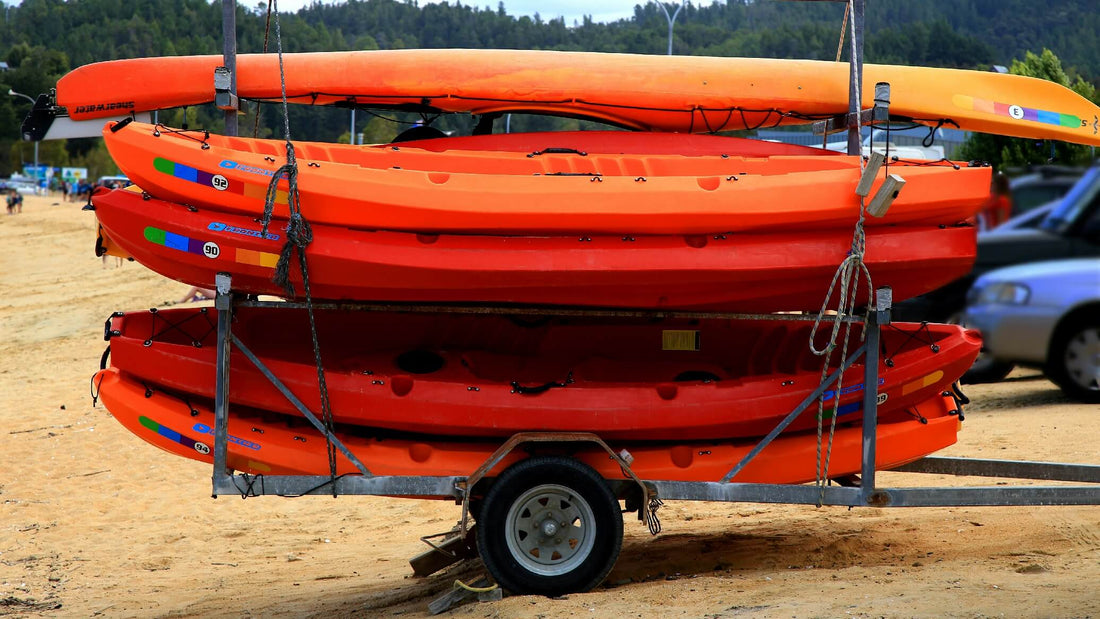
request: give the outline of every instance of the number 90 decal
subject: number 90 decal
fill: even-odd
[[[224,191],[228,189],[228,180],[222,175],[213,175],[210,182],[212,187],[220,191]]]

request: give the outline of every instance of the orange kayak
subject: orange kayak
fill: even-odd
[[[742,156],[735,151],[739,142],[730,142],[731,154],[681,155],[670,145],[670,154],[638,154],[626,144],[625,153],[600,150],[601,135],[573,134],[564,145],[553,133],[545,133],[543,150],[523,154],[508,146],[507,134],[464,138],[459,149],[448,148],[445,140],[371,147],[308,143],[296,145],[302,213],[310,223],[361,229],[520,235],[567,234],[706,234],[754,230],[805,230],[842,227],[851,230],[861,205],[854,190],[860,176],[859,158],[844,156]],[[284,145],[278,141],[228,137],[173,130],[135,122],[108,125],[103,131],[107,147],[124,174],[154,197],[195,207],[256,217],[262,213],[269,180],[285,159]],[[951,224],[972,217],[989,197],[991,168],[945,165],[892,165],[889,170],[908,181],[884,218],[871,218],[868,225],[911,224]],[[652,149],[653,134],[635,133],[616,137],[619,143],[632,142],[640,153]],[[276,199],[275,217],[288,217],[285,180]],[[674,144],[675,136],[657,138]],[[883,181],[884,170],[872,191]]]
[[[820,384],[822,359],[808,350],[812,323],[804,321],[757,321],[665,319],[545,318],[488,315],[318,311],[316,320],[332,411],[337,422],[398,431],[451,436],[506,437],[522,431],[592,432],[616,440],[694,440],[764,436]],[[109,327],[112,366],[146,383],[213,400],[216,351],[216,317],[205,307],[113,314]],[[882,359],[878,374],[879,415],[887,417],[945,391],[971,366],[982,344],[977,333],[954,325],[896,323],[882,329]],[[235,335],[312,411],[321,411],[308,320],[304,310],[241,307],[235,314]],[[230,402],[291,416],[299,413],[238,350],[231,359]],[[843,423],[860,423],[863,407],[863,364],[854,365],[846,374],[839,397],[830,389],[824,409]],[[815,427],[816,404],[791,423],[791,431]],[[853,334],[847,350],[858,348],[858,334]]]
[[[848,113],[849,65],[825,61],[512,50],[423,49],[284,54],[289,100],[306,104],[337,104],[441,112],[491,113],[527,111],[585,117],[643,130],[701,133],[792,124]],[[891,114],[934,125],[942,120],[966,130],[1100,145],[1100,108],[1069,89],[1045,80],[980,71],[867,64],[864,68],[863,107],[871,107],[876,82],[892,84]],[[221,56],[179,56],[106,61],[79,67],[57,82],[57,100],[77,120],[205,103],[214,101],[213,72],[223,61]],[[276,54],[242,54],[237,57],[238,95],[247,99],[271,100],[280,99],[280,74]]]
[[[208,404],[189,395],[178,396],[146,385],[113,367],[95,374],[92,383],[104,405],[120,423],[143,440],[170,453],[207,463],[212,463],[214,416]],[[234,408],[229,417],[228,466],[239,472],[274,475],[329,475],[326,440],[302,419]],[[374,475],[465,476],[475,471],[500,445],[503,440],[463,440],[411,435],[378,437],[354,428],[341,427],[337,436]],[[617,451],[625,448],[634,458],[632,469],[642,479],[680,481],[718,481],[757,444],[753,441],[728,441],[633,443],[614,441],[608,444]],[[889,470],[954,444],[959,426],[959,407],[951,397],[937,395],[878,423],[876,468]],[[738,482],[777,483],[800,483],[814,480],[818,442],[814,431],[781,435],[731,481]],[[859,473],[863,430],[857,426],[839,426],[835,434],[828,478]],[[621,469],[603,451],[584,449],[572,454],[609,479],[624,479]],[[357,469],[338,452],[337,474],[357,474]],[[495,474],[527,455],[516,450],[492,470]]]
[[[307,250],[312,294],[317,298],[412,302],[507,303],[566,306],[698,309],[738,311],[817,310],[833,276],[851,246],[850,228],[704,235],[581,235],[501,236],[374,231],[312,224],[313,242]],[[192,285],[211,288],[218,272],[232,274],[234,288],[241,292],[287,296],[285,290],[271,281],[285,240],[286,221],[274,220],[265,239],[254,217],[186,207],[143,196],[136,188],[110,191],[100,190],[91,198],[101,230],[99,247],[112,247],[162,275]],[[911,298],[968,274],[976,255],[976,231],[972,226],[920,226],[875,226],[867,231],[865,261],[877,286],[891,286],[896,300]],[[290,271],[297,295],[304,288],[297,268]]]

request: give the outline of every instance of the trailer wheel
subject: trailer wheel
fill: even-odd
[[[516,594],[538,594],[551,596],[590,590],[603,580],[616,562],[622,544],[623,524],[618,502],[601,476],[590,467],[574,459],[561,457],[532,457],[519,462],[502,473],[485,496],[478,522],[477,549],[490,573],[502,587]]]

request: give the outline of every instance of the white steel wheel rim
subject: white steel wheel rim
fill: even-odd
[[[574,491],[561,485],[547,484],[529,489],[514,501],[506,517],[506,542],[511,555],[524,569],[542,576],[559,576],[570,573],[586,560],[591,553],[597,533],[594,514],[589,503]]]
[[[1071,338],[1066,346],[1063,362],[1068,377],[1078,385],[1089,391],[1100,391],[1100,327],[1090,327],[1080,331]]]

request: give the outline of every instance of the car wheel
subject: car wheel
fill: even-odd
[[[1059,329],[1052,343],[1046,366],[1046,374],[1054,382],[1071,398],[1090,403],[1100,403],[1100,320],[1092,317],[1074,322],[1065,328]]]

